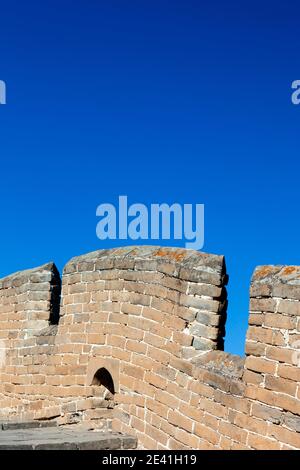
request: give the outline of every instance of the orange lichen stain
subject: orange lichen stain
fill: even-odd
[[[282,272],[283,275],[289,275],[296,272],[297,270],[297,268],[293,266],[289,266],[285,268],[284,268]]]
[[[162,257],[167,257],[176,261],[180,262],[186,255],[184,252],[177,250],[172,251],[167,249],[160,248],[160,249],[153,254],[153,256]]]
[[[273,267],[268,266],[264,266],[255,272],[255,278],[259,278],[264,277],[272,273],[273,271]]]

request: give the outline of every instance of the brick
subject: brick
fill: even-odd
[[[192,342],[193,348],[194,348],[199,351],[208,351],[213,350],[217,348],[217,343],[209,339],[204,338],[200,338],[194,337],[193,344]]]
[[[144,378],[145,371],[140,367],[126,364],[124,364],[123,367],[123,373],[135,378],[142,379]]]
[[[155,271],[157,270],[157,260],[155,259],[153,260],[139,259],[135,261],[134,266],[136,270]]]
[[[87,336],[87,342],[93,344],[105,344],[106,339],[105,335],[93,334],[88,334]],[[86,340],[85,338],[82,338],[82,340],[77,342],[85,342]],[[72,334],[71,336],[73,336]]]
[[[269,312],[275,312],[276,306],[276,300],[271,298],[264,299],[251,298],[250,301],[250,311]]]
[[[166,388],[167,384],[167,380],[158,375],[155,374],[151,372],[147,371],[145,374],[145,376],[144,380],[150,384],[154,385],[157,388],[159,388],[163,390]]]
[[[226,418],[228,413],[228,411],[226,407],[211,400],[204,398],[200,398],[199,404],[199,408],[213,415],[214,416],[222,418]]]
[[[168,440],[168,435],[164,432],[148,424],[146,424],[146,429],[145,427],[146,433],[151,438],[155,440],[155,442],[162,443],[160,444],[166,445]]]
[[[183,373],[179,371],[178,371],[176,375],[176,383],[185,389],[189,388],[188,387],[188,383],[192,382],[191,381],[190,378]]]
[[[161,349],[150,346],[148,346],[147,352],[147,356],[148,356],[152,359],[162,364],[168,365],[170,361],[170,355],[169,353],[162,350]]]
[[[232,446],[232,440],[223,436],[221,436],[219,445],[221,449],[226,450],[230,450]]]
[[[156,321],[160,323],[163,322],[165,315],[165,314],[160,311],[155,309],[156,308],[148,307],[143,307],[142,313],[143,317],[147,318],[151,320]]]
[[[266,345],[262,343],[260,343],[253,341],[246,340],[246,344],[245,351],[247,355],[259,356],[260,357],[265,355]]]
[[[140,354],[132,353],[132,354],[126,351],[127,356],[125,360],[128,362],[130,362],[135,365],[139,366],[145,369],[145,370],[149,370],[153,369],[154,372],[156,372],[155,364],[156,364],[152,359],[147,357]],[[122,352],[125,353],[125,351]],[[122,359],[121,356],[120,359]]]
[[[180,270],[179,277],[182,279],[187,280],[192,282],[203,283],[212,284],[216,286],[220,286],[221,284],[222,277],[219,273],[215,272],[211,272],[203,270],[191,269],[183,268],[183,266]]]
[[[158,364],[155,366],[153,366],[153,371],[159,375],[168,379],[169,380],[174,380],[176,376],[177,372],[176,370],[168,366],[160,365],[162,364]]]
[[[143,448],[148,449],[156,450],[157,445],[157,441],[144,434],[137,433],[138,442]]]
[[[196,283],[190,283],[192,282],[188,283],[188,294],[191,295],[196,295],[200,296],[204,295],[205,296],[209,296],[213,298],[217,298],[221,297],[222,293],[222,289],[221,287],[217,287],[213,285]]]
[[[166,301],[153,297],[151,303],[151,307],[164,313],[172,313],[174,309],[174,304],[168,301]]]
[[[170,360],[170,366],[173,367],[178,370],[189,375],[192,375],[193,367],[194,366],[190,363],[184,360],[177,358],[171,357]]]
[[[250,402],[243,397],[237,397],[233,396],[230,394],[217,390],[215,390],[213,395],[216,402],[226,406],[227,408],[242,412],[246,414],[250,414]]]
[[[253,372],[250,370],[245,370],[244,374],[243,375],[243,379],[245,383],[250,383],[258,385],[262,383],[263,382],[263,378],[261,374],[259,373]]]
[[[300,417],[290,413],[285,413],[283,418],[283,422],[285,426],[298,433],[300,433]]]
[[[217,446],[215,446],[207,441],[204,441],[200,439],[199,442],[198,448],[196,449],[203,450],[212,450],[220,448]]]
[[[293,397],[288,396],[281,393],[275,393],[272,391],[261,389],[256,390],[256,399],[270,405],[281,408],[284,410],[289,411],[296,414],[300,414],[300,404],[299,400]]]
[[[278,312],[280,313],[284,313],[290,315],[296,316],[300,316],[300,303],[299,301],[285,300],[280,300],[278,306]]]
[[[142,354],[146,354],[147,349],[147,345],[143,342],[140,342],[136,340],[132,340],[128,339],[126,342],[126,346],[125,346],[128,351],[131,351]]]
[[[122,303],[121,308],[121,312],[126,314],[137,315],[141,315],[142,311],[142,307],[141,306],[128,303]]]
[[[280,410],[267,406],[263,405],[259,403],[253,403],[251,414],[256,417],[266,421],[269,421],[275,424],[279,424],[281,420],[282,416],[282,412]]]
[[[212,340],[216,340],[219,335],[219,329],[214,327],[203,325],[197,322],[195,322],[190,326],[189,331],[190,335],[196,336],[202,338],[207,338]]]
[[[174,332],[172,338],[174,342],[178,343],[183,346],[191,346],[193,340],[193,336],[184,333],[178,332]]]
[[[284,364],[279,364],[277,372],[279,376],[285,378],[298,382],[300,382],[300,368]]]
[[[155,400],[147,398],[146,403],[147,410],[148,409],[152,411],[157,415],[166,419],[169,411],[169,407],[166,405]]]
[[[273,333],[272,329],[266,328],[262,328],[254,326],[249,326],[247,333],[247,340],[254,340],[263,343],[272,344],[272,341]]]
[[[177,411],[170,410],[168,414],[168,422],[179,427],[191,433],[193,428],[193,420],[190,419],[186,417]]]
[[[161,319],[163,325],[173,330],[182,331],[185,329],[186,323],[183,319],[176,317],[173,315],[171,315],[165,314]]]
[[[164,432],[170,437],[170,436],[174,436],[176,431],[176,427],[172,425],[165,419],[161,417],[158,417],[160,423],[159,425],[160,429]]]
[[[265,373],[274,374],[276,370],[277,364],[276,362],[262,358],[254,357],[250,356],[246,358],[245,365],[245,369],[248,369],[256,372],[260,372]]]
[[[172,335],[172,333],[169,328],[167,328],[159,324],[154,324],[151,329],[151,333],[155,335],[159,336],[165,339],[170,340]]]
[[[205,371],[203,378],[204,383],[206,383],[212,386],[212,387],[220,389],[228,392],[230,388],[230,379],[220,374],[212,372],[213,371]]]
[[[93,312],[93,310],[90,314],[90,322],[93,323],[106,323],[108,320],[109,314],[105,312]],[[60,328],[61,330],[61,327]]]
[[[107,335],[107,344],[108,344],[112,346],[124,349],[125,347],[125,343],[127,346],[128,341],[123,337],[116,335]],[[105,336],[104,337],[105,339]]]
[[[177,316],[182,319],[190,322],[194,321],[197,313],[198,313],[198,310],[196,309],[188,308],[177,305],[174,305],[174,308],[169,312],[167,313],[174,313],[175,316]]]
[[[264,316],[264,323],[263,321],[264,326],[275,328],[286,329],[291,330],[289,329],[294,329],[296,325],[296,319],[292,317],[285,315],[274,313],[272,314],[268,314]]]
[[[177,383],[175,383],[171,382],[167,384],[166,391],[171,394],[179,398],[183,401],[188,403],[190,400],[191,396],[191,392],[177,385]]]
[[[91,297],[91,302],[95,302],[97,303],[101,302],[108,301],[108,294],[107,292],[95,291],[97,292],[92,292]]]
[[[299,449],[300,447],[300,434],[289,430],[279,426],[271,424],[269,428],[268,435],[273,438],[279,441],[293,446]]]
[[[204,416],[204,412],[196,407],[194,406],[192,406],[186,403],[180,403],[179,409],[180,413],[187,417],[191,418],[193,421],[200,422],[202,421]]]
[[[168,406],[169,407],[174,409],[178,409],[179,405],[179,399],[175,397],[164,391],[157,389],[155,393],[155,398],[158,402]]]
[[[87,284],[82,282],[80,283],[70,285],[69,290],[69,292],[70,294],[83,293],[87,291]]]
[[[297,385],[296,383],[287,379],[271,376],[273,375],[266,375],[265,380],[265,388],[279,392],[294,396],[296,395]]]
[[[259,314],[251,313],[249,316],[249,320],[248,321],[249,325],[253,325],[260,326],[266,323],[264,321],[265,315],[261,314]]]
[[[145,344],[146,343],[156,347],[161,348],[165,345],[166,340],[160,336],[150,333],[147,332],[144,337]]]
[[[145,422],[134,416],[131,417],[130,426],[133,428],[143,433],[144,431],[145,433]]]
[[[131,390],[139,393],[143,396],[145,395],[149,397],[154,397],[156,392],[156,390],[153,386],[148,384],[141,380],[136,379],[134,382],[134,383],[130,388]]]
[[[114,323],[122,324],[123,325],[127,325],[128,321],[128,315],[121,313],[111,313],[109,316],[109,322]]]
[[[220,315],[218,315],[208,312],[203,311],[199,311],[197,314],[196,319],[198,323],[208,326],[218,326],[220,323],[220,319],[221,319]]]
[[[219,427],[219,432],[237,442],[245,444],[246,442],[247,436],[247,432],[242,429],[241,428],[230,423],[222,422],[221,420]]]
[[[220,440],[220,434],[199,423],[195,423],[195,427],[194,431],[196,435],[203,439],[204,439],[213,444],[218,444]]]
[[[274,285],[273,290],[273,295],[274,297],[278,297],[296,300],[300,300],[300,286],[298,285],[278,284],[279,285]]]
[[[295,350],[297,354],[299,359],[299,364],[300,362],[300,333],[297,334],[293,333],[289,333],[288,344],[291,348]],[[300,327],[300,322],[299,325]],[[297,363],[298,365],[298,360]]]
[[[181,442],[177,441],[176,439],[170,438],[168,444],[170,450],[179,450],[181,451],[188,450],[191,448],[185,445]]]
[[[242,429],[249,430],[261,436],[267,434],[267,424],[263,420],[254,418],[241,413],[237,413],[235,418],[234,419],[234,424],[242,428]]]
[[[273,360],[293,365],[294,361],[293,356],[293,351],[289,349],[286,349],[273,346],[268,346],[266,349],[266,357]]]
[[[142,331],[137,328],[133,328],[129,326],[124,326],[123,331],[122,329],[124,337],[135,340],[143,340],[145,335],[143,331]]]
[[[189,433],[182,429],[178,428],[176,431],[175,436],[176,440],[177,440],[192,449],[196,449],[198,444],[198,440],[195,436],[190,433]]]
[[[256,434],[249,433],[248,441],[248,445],[252,448],[258,450],[279,450],[281,447],[277,440],[270,439],[266,437],[259,436]]]
[[[183,352],[184,349],[191,349],[191,347],[186,348],[172,341],[168,341],[163,348],[163,350],[179,358],[180,357],[184,357]]]
[[[135,384],[135,382],[132,377],[124,373],[124,375],[121,371],[120,376],[120,389],[121,391],[125,389],[124,388],[132,390],[134,388]],[[143,392],[143,393],[150,387],[146,386],[144,391]]]
[[[285,346],[286,344],[285,335],[281,332],[277,331],[273,331],[272,344],[272,345],[277,346]]]
[[[145,334],[142,332],[151,331],[155,323],[151,321],[151,320],[140,317],[130,315],[129,317],[128,315],[128,326],[134,328],[134,331],[139,330],[140,336],[142,336]]]
[[[217,313],[219,311],[220,307],[220,302],[218,301],[205,298],[201,297],[182,294],[181,293],[179,303],[184,306],[187,307],[192,307],[201,310],[203,310]]]

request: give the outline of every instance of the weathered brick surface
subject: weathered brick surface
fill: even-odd
[[[300,309],[299,280],[300,268],[293,266],[264,266],[256,269],[254,273],[250,291],[250,324],[256,326],[250,326],[247,333],[245,370],[243,379],[247,385],[245,393],[252,403],[251,414],[264,421],[267,426],[264,432],[265,437],[261,440],[257,436],[249,435],[249,443],[256,449],[267,448],[271,449],[284,448],[286,444],[293,448],[299,448],[299,431],[298,424],[299,420],[300,404],[298,394],[300,375],[300,342],[298,342]]]
[[[0,365],[0,415],[5,418],[27,421],[34,419],[56,419],[59,425],[83,425],[89,428],[111,429],[138,437],[139,448],[176,449],[272,449],[299,448],[300,414],[299,375],[300,357],[299,345],[300,333],[300,267],[258,267],[252,279],[249,321],[246,343],[246,360],[222,351],[227,302],[226,287],[227,278],[223,257],[181,249],[149,247],[127,247],[91,253],[71,260],[64,269],[60,304],[60,280],[55,266],[51,263],[34,270],[18,273],[0,281],[0,333],[2,361]]]

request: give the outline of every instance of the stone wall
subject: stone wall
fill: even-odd
[[[181,249],[150,247],[129,247],[120,249],[103,250],[73,259],[66,265],[63,273],[61,302],[59,307],[60,280],[53,263],[0,280],[0,334],[2,349],[6,354],[0,370],[0,405],[2,417],[13,419],[57,419],[58,423],[95,427],[129,433],[137,436],[140,448],[201,449],[266,449],[300,448],[300,356],[300,300],[299,267],[262,267],[255,271],[251,287],[250,314],[246,345],[246,359],[223,352],[227,301],[226,289],[227,275],[223,257]]]
[[[18,273],[0,281],[0,393],[2,398],[0,402],[1,414],[5,415],[17,414],[21,417],[25,408],[31,411],[32,415],[45,404],[40,401],[39,392],[39,386],[45,383],[51,371],[51,360],[54,349],[54,342],[53,331],[58,327],[53,324],[58,322],[58,309],[60,296],[61,284],[59,273],[52,262],[39,268]],[[46,395],[40,398],[51,401],[51,397]]]

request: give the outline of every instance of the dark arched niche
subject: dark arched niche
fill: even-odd
[[[114,383],[113,379],[110,373],[106,368],[102,367],[98,369],[94,375],[92,382],[92,385],[100,385],[105,387],[111,394],[115,394],[115,390]]]

